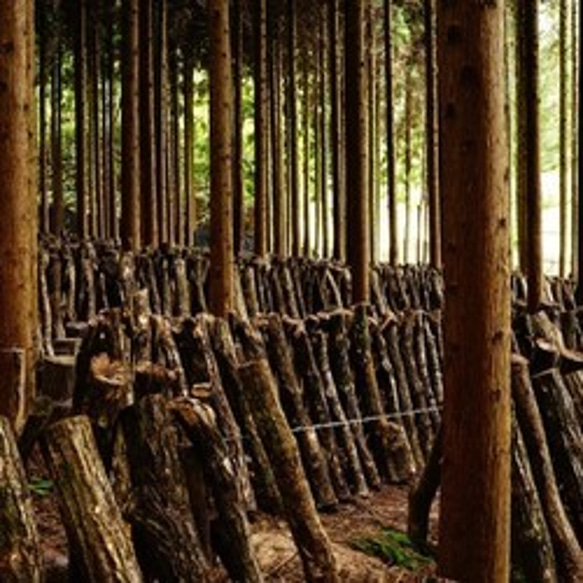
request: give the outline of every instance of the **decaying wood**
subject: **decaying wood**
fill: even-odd
[[[74,556],[82,561],[81,569],[83,580],[99,583],[106,582],[141,582],[142,578],[128,529],[123,520],[96,448],[89,419],[84,416],[66,418],[54,424],[47,430],[43,447],[45,461],[56,486],[62,518],[65,525]]]
[[[217,425],[216,417],[212,409],[195,399],[182,398],[173,401],[172,408],[177,414],[179,420],[193,444],[201,450],[207,469],[207,473],[212,485],[212,490],[218,514],[218,529],[221,539],[220,552],[221,558],[233,581],[241,580],[251,583],[263,582],[263,578],[255,555],[250,543],[250,530],[246,515],[245,502],[237,486],[238,484],[235,474],[237,468],[232,464],[228,449]]]
[[[351,425],[363,469],[368,485],[372,488],[378,488],[380,484],[380,477],[373,457],[369,449],[362,424],[358,422],[362,417],[356,394],[353,374],[350,364],[348,336],[345,319],[345,311],[337,310],[330,315],[329,324],[329,351],[331,368],[335,383],[343,406]]]
[[[403,424],[406,430],[413,455],[417,467],[422,467],[424,464],[424,453],[421,446],[420,437],[414,415],[410,413],[414,408],[409,389],[409,385],[405,368],[399,347],[399,327],[397,322],[393,318],[389,318],[381,325],[381,330],[385,339],[390,360],[393,367],[399,399],[399,410],[403,413],[407,413],[403,418]]]
[[[405,481],[411,477],[411,473],[415,466],[405,433],[399,425],[389,422],[385,416],[385,408],[381,398],[373,363],[368,321],[367,308],[365,304],[358,304],[355,308],[351,333],[352,345],[352,360],[356,375],[356,382],[364,413],[372,419],[369,423],[373,453],[376,459],[377,466],[386,479],[396,482]]]
[[[244,437],[244,445],[251,458],[252,465],[250,478],[254,488],[257,503],[265,510],[276,514],[281,511],[281,501],[270,464],[255,424],[248,401],[245,396],[241,379],[238,370],[239,363],[233,339],[227,322],[222,319],[215,319],[211,335],[211,339],[222,383],[241,432]],[[252,499],[252,492],[244,495],[248,501]]]
[[[339,500],[344,501],[351,496],[342,469],[339,449],[334,431],[331,425],[331,417],[320,373],[316,364],[310,340],[302,322],[294,321],[289,321],[289,330],[294,349],[294,355],[297,375],[303,382],[303,391],[310,410],[310,418],[312,422],[320,426],[317,431],[327,462],[334,490]]]
[[[542,418],[533,391],[528,373],[528,363],[524,358],[514,356],[512,364],[512,389],[518,422],[527,449],[532,471],[555,550],[557,561],[563,574],[575,581],[583,575],[583,555],[581,549],[566,513],[558,489]]]
[[[304,466],[316,504],[320,508],[332,508],[337,502],[336,495],[332,484],[329,470],[328,461],[322,449],[317,435],[304,404],[304,395],[293,367],[292,357],[286,340],[281,318],[276,314],[270,314],[264,324],[267,350],[271,366],[278,384],[280,401],[290,424],[294,427],[302,427],[306,429],[295,434],[298,443]]]
[[[338,441],[345,458],[344,464],[352,489],[356,495],[364,497],[368,496],[369,492],[358,453],[354,437],[339,397],[330,366],[327,340],[326,336],[322,330],[315,330],[310,333],[314,352],[324,387],[324,391],[329,407],[332,420],[339,425],[336,431]]]
[[[0,522],[1,526],[0,543],[0,580],[10,583],[38,583],[42,582],[42,559],[40,551],[40,542],[34,517],[31,495],[12,429],[6,417],[0,416]]]
[[[210,569],[200,542],[190,506],[184,477],[179,460],[177,431],[172,422],[165,397],[160,394],[144,397],[139,403],[123,411],[122,421],[133,490],[133,502],[128,512],[139,560],[145,572],[164,581],[206,581]]]
[[[335,582],[339,581],[335,558],[329,540],[320,520],[301,464],[299,452],[278,400],[276,385],[266,358],[248,361],[239,368],[246,392],[249,394],[253,414],[272,466],[283,501],[285,514],[303,563],[305,577],[308,582]]]
[[[561,496],[572,525],[579,540],[583,540],[583,433],[577,419],[572,400],[557,370],[549,370],[532,377],[532,384],[542,418],[545,429],[546,437],[555,470],[555,475]]]
[[[513,416],[512,426],[513,433],[512,456],[512,558],[514,566],[519,569],[526,580],[552,583],[558,581],[554,554],[550,536],[538,493],[534,482],[526,448],[521,432],[515,417]]]

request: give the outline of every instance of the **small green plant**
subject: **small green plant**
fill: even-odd
[[[413,571],[425,566],[432,562],[432,557],[418,549],[406,534],[390,528],[384,527],[380,529],[378,535],[360,538],[352,542],[351,546],[365,553],[378,558],[390,565],[395,565]]]
[[[53,489],[53,483],[50,479],[44,478],[33,478],[29,483],[28,487],[32,493],[41,497],[47,496],[51,494]]]

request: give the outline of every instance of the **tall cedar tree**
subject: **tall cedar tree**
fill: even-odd
[[[211,226],[210,297],[210,309],[213,314],[224,318],[233,307],[234,293],[233,271],[234,267],[233,248],[232,204],[232,125],[233,99],[231,57],[229,26],[229,0],[208,0],[210,39],[210,80],[211,168]]]
[[[442,490],[439,532],[439,564],[441,573],[448,578],[479,582],[508,581],[510,548],[510,333],[510,290],[507,141],[505,135],[503,52],[503,3],[438,2],[438,43],[440,152],[440,190],[442,194],[445,279],[448,297],[444,320],[445,343]]]

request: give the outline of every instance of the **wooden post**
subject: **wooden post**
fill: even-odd
[[[510,450],[511,440],[510,407],[510,289],[508,195],[508,162],[505,132],[503,73],[503,3],[438,2],[438,44],[440,153],[440,190],[443,196],[443,247],[447,296],[444,318],[445,347],[442,487],[439,553],[440,570],[445,577],[475,582],[504,582],[509,580],[510,558]]]

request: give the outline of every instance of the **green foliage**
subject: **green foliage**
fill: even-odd
[[[30,491],[34,494],[40,497],[45,497],[51,494],[53,490],[54,486],[53,482],[49,479],[45,478],[33,478],[30,482],[28,486]]]
[[[377,558],[390,565],[395,565],[406,569],[410,571],[415,571],[431,563],[434,558],[424,553],[414,545],[407,535],[399,531],[386,527],[382,527],[376,536],[363,537],[355,540],[350,544],[354,548]]]

